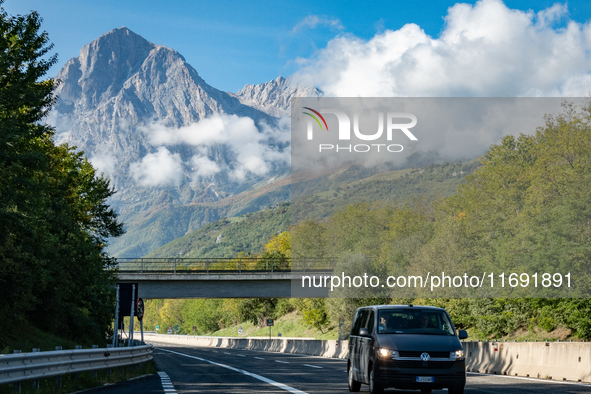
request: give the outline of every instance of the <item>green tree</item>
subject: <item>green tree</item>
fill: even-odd
[[[309,326],[317,329],[323,333],[330,323],[328,313],[326,307],[325,299],[296,299],[295,303],[298,313],[302,314],[304,323]]]
[[[4,300],[0,307],[0,315],[11,317],[0,320],[0,332],[10,335],[12,330],[22,324],[30,324],[53,333],[96,341],[103,340],[112,320],[114,297],[113,285],[114,275],[113,267],[114,261],[107,256],[104,249],[107,238],[122,235],[122,228],[114,211],[105,203],[114,192],[105,178],[98,177],[94,169],[81,153],[66,145],[56,146],[53,141],[53,130],[42,122],[54,101],[53,90],[56,83],[51,79],[41,80],[57,59],[56,55],[48,56],[51,49],[47,34],[39,32],[41,20],[37,12],[11,17],[0,7],[0,296]],[[7,341],[8,337],[0,337],[0,344]]]

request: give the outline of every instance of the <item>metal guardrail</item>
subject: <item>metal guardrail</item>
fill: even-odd
[[[118,348],[84,349],[27,353],[0,355],[0,385],[40,379],[68,374],[134,365],[143,363],[152,360],[152,352],[153,348],[150,344],[132,347]]]
[[[118,258],[117,268],[120,274],[232,274],[245,272],[254,273],[297,272],[329,271],[334,269],[337,260],[333,258],[312,259],[306,258],[293,259],[283,258],[278,259],[270,258],[248,258]]]

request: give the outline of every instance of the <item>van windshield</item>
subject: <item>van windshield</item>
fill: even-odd
[[[378,333],[383,334],[417,334],[440,335],[455,335],[453,327],[446,313],[439,311],[414,308],[409,310],[391,309],[384,309],[379,311],[378,329]]]

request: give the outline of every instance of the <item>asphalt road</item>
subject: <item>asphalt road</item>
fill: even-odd
[[[284,393],[289,392],[298,394],[349,393],[347,386],[346,360],[279,353],[204,347],[174,347],[164,344],[154,343],[154,360],[162,375],[138,380],[135,393],[225,393],[229,394],[264,393]],[[547,381],[541,380],[469,373],[465,393],[470,394],[511,394],[534,393],[538,394],[571,393],[591,393],[591,385]],[[129,394],[129,384],[133,385],[134,381],[125,383],[121,388],[116,385],[94,390],[87,393]],[[385,392],[400,393],[418,393],[418,391],[407,391],[390,389]],[[434,390],[434,394],[447,394],[447,390]],[[369,387],[363,384],[360,392],[367,392]]]

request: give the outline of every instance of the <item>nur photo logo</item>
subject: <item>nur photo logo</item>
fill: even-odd
[[[378,112],[372,116],[377,118],[377,131],[370,133],[366,130],[362,132],[360,124],[360,114],[356,112],[352,113],[353,123],[349,114],[344,111],[335,109],[324,109],[316,110],[310,107],[301,107],[307,111],[301,113],[308,116],[306,124],[307,140],[314,140],[314,128],[329,132],[329,127],[324,115],[335,115],[337,123],[336,143],[322,143],[318,145],[319,152],[333,151],[335,152],[364,153],[372,151],[378,152],[385,151],[393,153],[402,152],[404,148],[401,144],[390,143],[393,139],[403,135],[411,141],[418,141],[417,137],[409,130],[417,125],[418,119],[413,113],[393,112]],[[339,141],[356,141],[354,140],[378,142],[382,141],[385,143],[338,144]],[[368,120],[371,114],[364,115]]]

